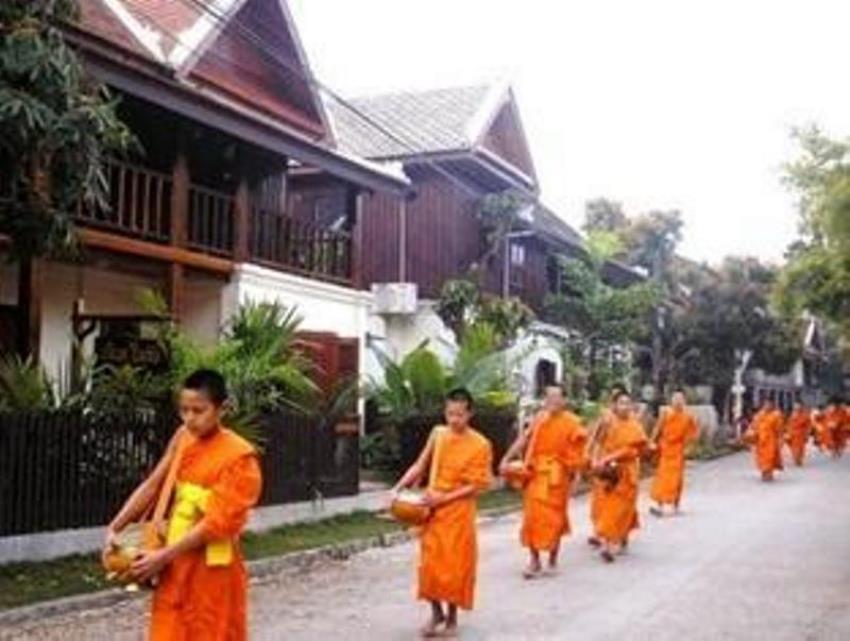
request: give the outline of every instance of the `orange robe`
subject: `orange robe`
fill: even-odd
[[[612,487],[602,487],[597,497],[595,529],[599,536],[609,542],[618,544],[625,541],[630,531],[639,527],[637,507],[640,473],[640,456],[647,443],[647,438],[642,426],[635,418],[621,419],[614,417],[601,444],[601,452],[604,457],[616,451],[625,450],[625,456],[619,460],[619,481]]]
[[[749,440],[754,444],[754,457],[755,463],[760,472],[766,473],[783,468],[781,453],[781,434],[784,421],[782,413],[778,410],[769,411],[761,410],[754,416],[750,429],[751,433]]]
[[[835,446],[833,430],[831,428],[827,413],[823,411],[815,413],[812,420],[814,432],[817,440],[817,444],[821,451],[833,451]]]
[[[811,416],[808,410],[799,410],[793,412],[789,418],[786,427],[786,433],[787,441],[796,465],[802,466],[804,461],[806,446],[810,436],[812,424]]]
[[[545,416],[532,428],[535,432],[530,439],[526,460],[532,476],[523,491],[523,521],[521,531],[521,541],[523,546],[537,550],[554,550],[558,546],[560,538],[570,532],[567,508],[573,472],[583,464],[587,433],[576,416],[565,411],[555,415]]]
[[[685,447],[698,436],[698,426],[693,416],[684,411],[679,412],[671,411],[663,414],[660,420],[658,448],[658,463],[651,488],[651,498],[658,504],[679,504],[684,484],[685,460]]]
[[[418,575],[418,599],[445,602],[467,610],[473,607],[476,579],[477,557],[477,538],[476,529],[477,501],[474,495],[465,499],[457,500],[437,508],[431,517],[422,528],[420,543],[420,557]],[[450,492],[467,485],[472,485],[479,491],[487,490],[492,480],[492,446],[486,437],[470,428],[459,434],[447,428],[438,438],[444,440],[439,447],[438,460],[431,489],[443,493]]]
[[[176,503],[169,528],[180,518],[194,518],[204,524],[211,544],[179,556],[164,570],[154,594],[149,641],[243,641],[247,638],[246,623],[247,576],[239,546],[239,536],[247,520],[251,508],[258,500],[261,489],[261,471],[256,451],[248,442],[229,430],[221,429],[212,435],[201,440],[188,433],[183,437],[189,439],[178,468],[177,476]],[[194,508],[180,498],[188,488],[206,495]],[[230,552],[221,553],[222,546]]]
[[[848,417],[846,411],[843,407],[839,406],[828,413],[827,421],[832,429],[834,446],[834,454],[841,455],[844,451],[846,447],[848,437],[847,428],[848,428],[847,421]]]

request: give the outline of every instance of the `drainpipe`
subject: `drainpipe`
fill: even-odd
[[[399,253],[398,280],[401,284],[407,281],[407,248],[406,244],[407,234],[407,202],[405,198],[400,199],[399,220]]]

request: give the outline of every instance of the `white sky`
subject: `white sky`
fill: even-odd
[[[850,133],[850,84],[848,78],[850,2],[815,0],[761,2],[754,0],[673,1],[645,0],[289,0],[316,75],[344,95],[461,85],[507,76],[513,83],[543,189],[543,200],[574,225],[581,224],[584,201],[599,195],[623,201],[630,214],[654,208],[680,208],[686,219],[684,254],[714,262],[729,252],[778,259],[795,234],[796,216],[792,197],[779,184],[779,167],[794,152],[787,135],[791,125],[817,121],[835,135]]]

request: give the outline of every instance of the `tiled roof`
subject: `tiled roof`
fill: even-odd
[[[371,121],[394,134],[389,137],[352,110],[331,100],[330,105],[339,144],[343,149],[367,158],[397,158],[405,156],[469,150],[474,141],[469,140],[469,128],[485,104],[491,88],[487,86],[473,86],[417,92],[399,93],[353,99],[348,101]]]
[[[531,214],[531,224],[536,231],[557,241],[579,248],[584,248],[584,241],[578,232],[558,215],[543,205],[535,205]]]

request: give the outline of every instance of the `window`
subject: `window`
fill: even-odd
[[[512,244],[510,254],[511,264],[514,266],[524,266],[526,259],[526,250],[524,245],[518,244]]]

